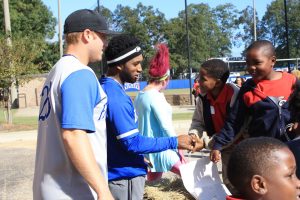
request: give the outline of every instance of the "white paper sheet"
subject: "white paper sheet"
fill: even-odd
[[[203,158],[186,163],[188,164],[181,165],[180,169],[181,175],[184,185],[188,192],[192,195],[198,200],[222,200],[226,199],[226,195],[230,195],[230,193],[226,187],[221,181],[216,164],[212,163],[208,157]]]

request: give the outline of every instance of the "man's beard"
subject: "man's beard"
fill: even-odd
[[[127,82],[128,83],[135,83],[136,81],[136,79],[135,78],[130,75],[132,74],[127,73],[129,72],[123,71],[120,73],[120,78],[123,83]]]

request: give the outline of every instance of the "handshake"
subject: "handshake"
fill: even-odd
[[[184,149],[193,152],[199,151],[204,148],[204,143],[203,139],[200,139],[197,135],[193,134],[189,134],[191,135],[181,135],[177,137],[178,143],[178,149]]]

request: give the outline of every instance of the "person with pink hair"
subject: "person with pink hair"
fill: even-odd
[[[169,82],[170,76],[169,53],[168,47],[164,44],[160,44],[156,45],[157,51],[150,63],[149,72],[149,83],[144,89],[138,93],[134,103],[138,118],[138,124],[141,135],[149,137],[172,137],[177,136],[172,124],[172,107],[167,101],[162,91],[166,88]],[[180,175],[179,166],[185,162],[184,156],[177,149],[170,149],[165,151],[157,153],[152,153],[145,155],[146,158],[150,164],[150,167],[147,176],[147,181],[153,181],[161,178],[163,172],[171,171],[179,175]]]

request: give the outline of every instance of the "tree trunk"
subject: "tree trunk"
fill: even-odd
[[[11,104],[12,106],[11,97],[10,88],[8,93],[7,108],[7,119],[6,117],[7,123],[11,125],[13,121],[12,116],[11,106],[12,108]]]

